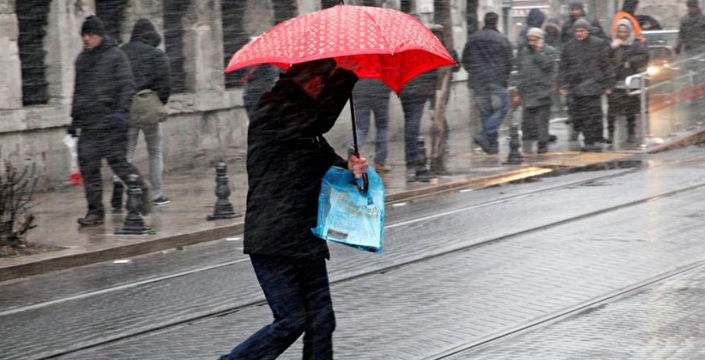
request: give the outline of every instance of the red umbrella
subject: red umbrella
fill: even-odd
[[[415,18],[397,10],[373,7],[344,5],[339,5],[331,8],[302,15],[278,24],[235,53],[225,71],[226,73],[252,65],[267,63],[287,69],[293,64],[327,58],[335,58],[339,64],[355,64],[354,71],[361,78],[372,78],[381,80],[397,93],[410,80],[420,74],[436,68],[455,64],[453,59],[439,40],[428,28]]]
[[[339,66],[352,70],[361,78],[379,79],[398,94],[406,83],[416,76],[436,68],[456,64],[451,56],[437,37],[424,25],[412,16],[396,10],[383,8],[361,6],[339,5],[331,8],[302,15],[278,24],[235,53],[225,71],[226,73],[249,66],[266,63],[288,69],[291,65],[320,59],[333,58],[337,61]],[[354,153],[359,157],[353,100],[350,96],[353,132]],[[367,188],[367,177],[363,173],[363,193]]]

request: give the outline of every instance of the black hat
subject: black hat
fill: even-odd
[[[584,10],[584,4],[581,2],[575,1],[577,2],[571,2],[570,4],[570,8],[571,10],[576,9]]]
[[[81,30],[81,35],[89,34],[96,35],[103,37],[107,34],[105,30],[104,25],[100,18],[94,15],[91,15],[86,18],[83,23]]]
[[[498,14],[494,12],[489,12],[485,14],[484,19],[484,25],[487,26],[496,26],[498,22],[499,18]]]
[[[688,0],[687,3],[687,7],[689,7],[700,8],[699,1],[697,0]]]

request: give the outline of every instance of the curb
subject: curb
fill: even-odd
[[[705,142],[705,126],[699,126],[699,127],[684,134],[673,141],[656,147],[647,151],[648,154],[654,154],[688,146],[700,143]]]
[[[237,222],[221,226],[215,228],[156,238],[135,243],[80,253],[73,253],[69,250],[55,252],[56,256],[35,260],[24,258],[26,262],[4,266],[0,267],[0,282],[93,264],[116,259],[136,256],[225,238],[234,234],[242,233],[244,229],[244,221],[241,217]],[[441,184],[432,184],[420,188],[393,194],[388,194],[385,199],[387,204],[441,193],[461,188],[479,189],[510,182],[547,174],[555,170],[539,167],[523,167],[496,174],[481,177],[464,179]]]

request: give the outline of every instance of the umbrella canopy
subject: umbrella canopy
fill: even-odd
[[[397,10],[373,7],[344,5],[339,5],[327,9],[302,15],[278,24],[235,53],[225,71],[227,73],[241,68],[258,64],[268,63],[287,69],[293,64],[327,58],[335,58],[339,65],[354,71],[361,78],[379,79],[398,94],[407,82],[418,75],[436,68],[456,64],[451,56],[439,40],[428,28],[415,18]]]

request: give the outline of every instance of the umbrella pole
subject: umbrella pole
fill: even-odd
[[[351,119],[352,121],[353,143],[353,152],[355,156],[360,157],[359,153],[358,142],[356,126],[356,121],[355,110],[353,96],[351,93],[349,100],[350,100]]]

